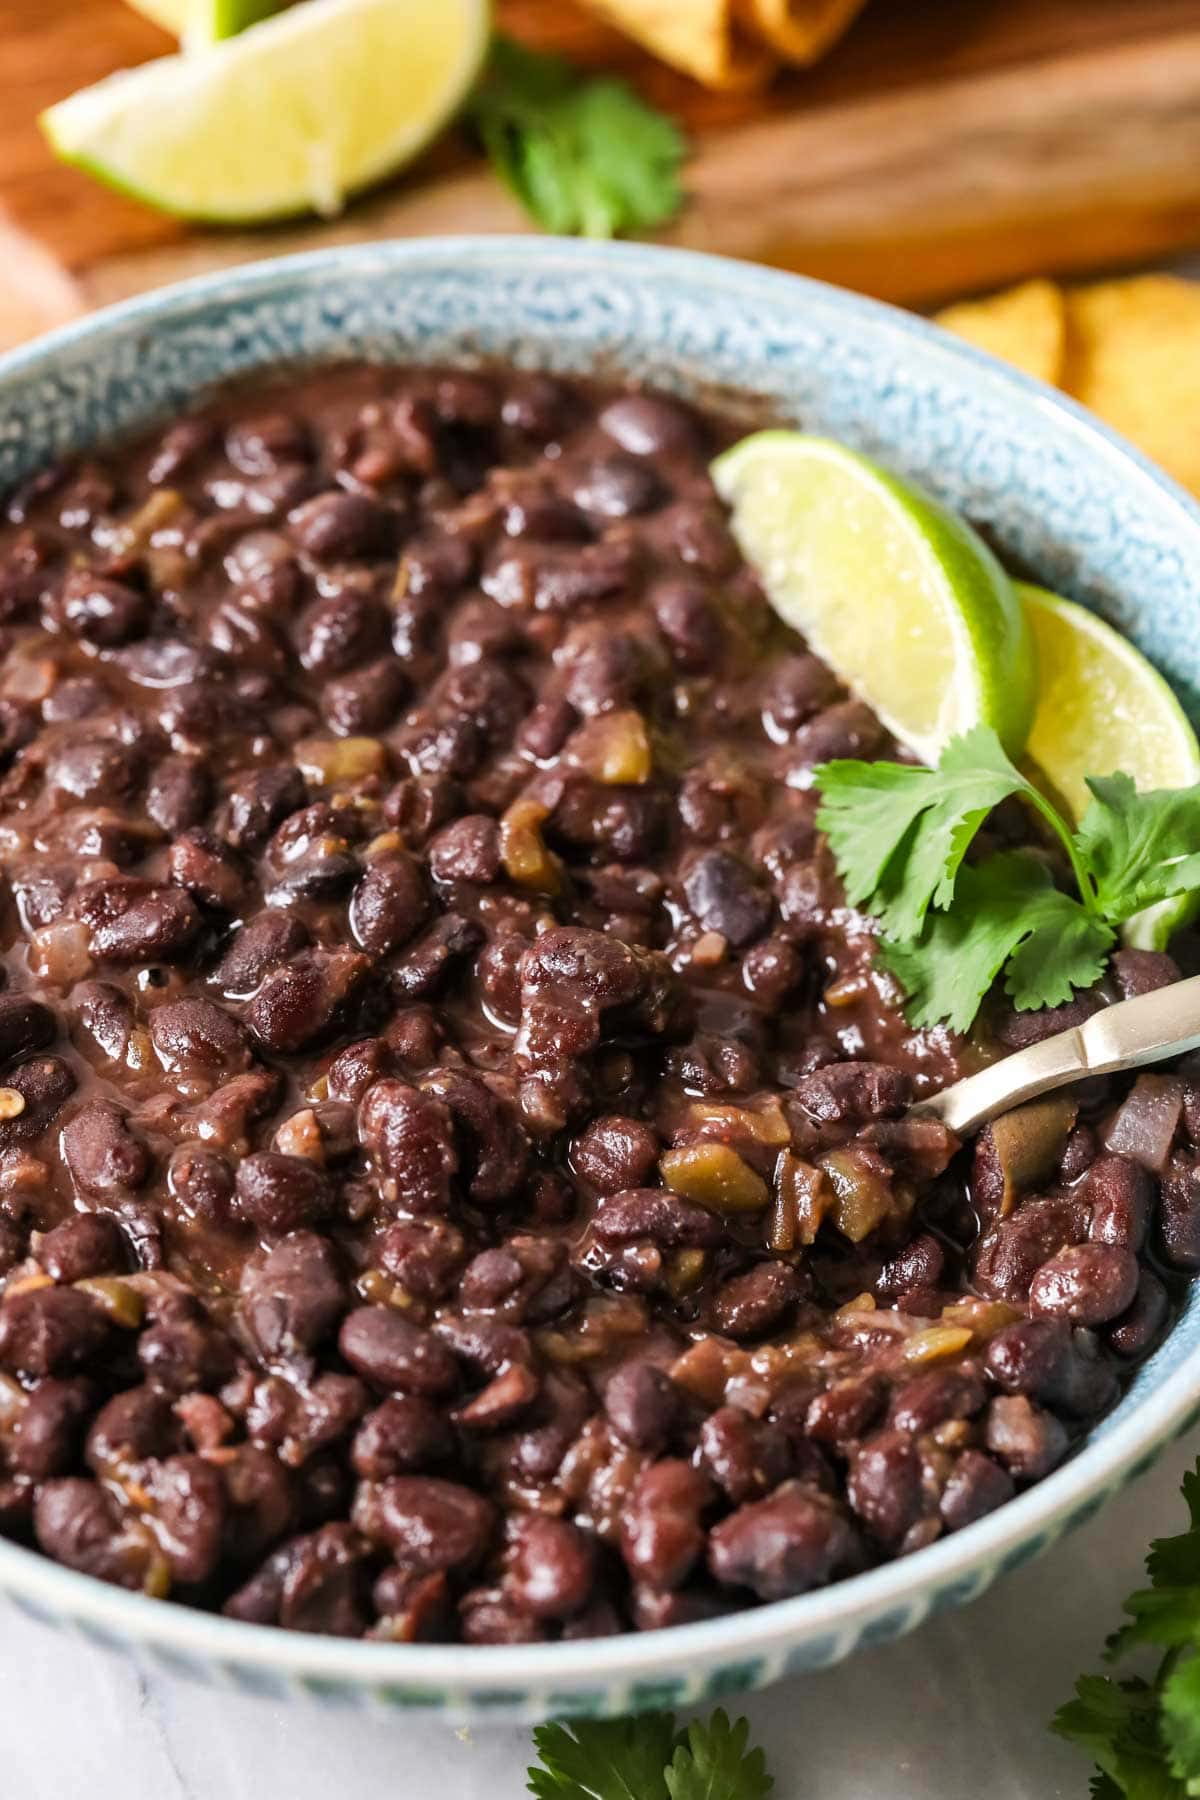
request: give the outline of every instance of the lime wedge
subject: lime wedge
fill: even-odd
[[[865,458],[835,442],[783,429],[752,434],[719,457],[711,470],[718,492],[732,509],[733,530],[743,553],[758,572],[773,608],[921,760],[933,764],[947,741],[978,723],[992,724],[1011,753],[1020,752],[1032,717],[1036,675],[1032,642],[1014,587],[988,548],[968,526],[928,497]]]
[[[237,222],[272,219],[309,211],[335,213],[348,195],[396,170],[412,158],[457,110],[481,66],[490,33],[487,0],[445,0],[433,9],[413,0],[306,0],[217,45],[120,72],[56,105],[42,115],[42,127],[57,154],[163,210],[200,221]]]
[[[1037,706],[1026,750],[1051,795],[1078,821],[1092,799],[1084,777],[1126,771],[1140,790],[1188,787],[1200,781],[1200,744],[1183,708],[1166,681],[1129,640],[1086,608],[1034,586],[1018,586],[1037,646],[1039,677]],[[1194,901],[1167,901],[1131,919],[1124,932],[1127,942],[1143,948],[1163,948],[1173,930],[1196,913]]]
[[[128,0],[133,8],[182,42],[190,50],[234,36],[280,9],[281,0]]]

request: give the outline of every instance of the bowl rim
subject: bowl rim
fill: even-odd
[[[701,1622],[642,1633],[522,1646],[401,1644],[313,1635],[246,1623],[116,1588],[0,1538],[0,1589],[108,1637],[115,1633],[149,1649],[323,1684],[425,1690],[471,1699],[523,1686],[562,1693],[587,1683],[651,1679],[666,1664],[706,1666],[781,1653],[816,1636],[853,1630],[892,1606],[915,1603],[933,1589],[977,1592],[1011,1553],[1035,1540],[1047,1543],[1131,1474],[1139,1473],[1200,1404],[1200,1345],[1132,1408],[1055,1472],[981,1520],[917,1552],[816,1591]],[[661,275],[727,299],[743,296],[784,309],[807,308],[847,329],[858,318],[903,349],[916,343],[923,357],[1056,417],[1086,447],[1178,510],[1181,534],[1192,534],[1200,558],[1200,505],[1144,455],[1069,397],[910,312],[811,278],[704,253],[665,247],[498,234],[374,241],[261,260],[183,281],[99,310],[0,356],[0,416],[13,384],[68,364],[139,328],[184,323],[191,313],[255,301],[325,279],[350,285],[414,267],[543,269],[580,265],[604,274]]]

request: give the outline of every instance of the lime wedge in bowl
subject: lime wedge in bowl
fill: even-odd
[[[948,510],[861,455],[831,440],[785,430],[767,430],[742,440],[718,458],[711,469],[718,492],[731,508],[734,534],[745,557],[757,571],[773,608],[923,762],[934,764],[946,742],[978,723],[992,725],[1011,754],[1020,753],[1032,719],[1037,669],[1029,628],[1014,586],[982,540]]]
[[[1189,787],[1200,781],[1200,741],[1170,685],[1129,640],[1087,608],[1036,587],[1018,586],[1037,647],[1039,679],[1037,704],[1026,753],[1053,799],[1078,822],[1091,799],[1085,777],[1124,770],[1140,790]],[[1136,916],[1124,929],[1125,940],[1139,948],[1163,948],[1173,930],[1196,913],[1194,898],[1167,901]]]
[[[434,9],[410,0],[306,0],[212,47],[143,64],[75,94],[43,113],[41,124],[56,154],[170,214],[211,222],[232,223],[338,211],[346,197],[406,164],[456,112],[482,66],[490,25],[487,0],[444,0]]]

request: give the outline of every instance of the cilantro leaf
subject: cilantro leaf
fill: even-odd
[[[664,1773],[674,1751],[676,1736],[675,1719],[668,1712],[611,1720],[576,1720],[569,1725],[553,1722],[534,1729],[533,1737],[543,1768],[530,1767],[528,1789],[539,1800],[671,1800]]]
[[[1001,969],[1008,965],[1006,987],[1019,1011],[1069,1000],[1074,988],[1091,986],[1100,975],[1116,937],[1111,928],[1054,886],[1045,864],[1027,853],[1009,852],[961,869],[952,910],[929,915],[921,938],[913,944],[884,939],[881,956],[911,997],[907,1013],[912,1024],[930,1026],[944,1019],[957,1031],[967,1030]]]
[[[838,760],[819,766],[813,774],[823,798],[816,822],[827,835],[852,905],[866,903],[887,935],[900,942],[919,936],[929,906],[948,907],[954,897],[957,874],[971,842],[990,811],[1010,794],[1034,791],[1009,760],[994,730],[980,725],[948,743],[936,769],[916,769],[896,764]]]
[[[818,766],[813,775],[822,798],[815,822],[826,834],[849,903],[874,917],[881,941],[881,958],[907,990],[909,1020],[919,1027],[943,1022],[967,1031],[992,983],[1003,973],[1005,988],[1018,1012],[1062,1004],[1100,979],[1120,926],[1148,907],[1200,888],[1200,825],[1200,787],[1139,794],[1128,774],[1088,778],[1092,801],[1078,831],[1074,833],[1047,798],[1011,763],[994,731],[981,726],[950,742],[935,769],[843,759]],[[1057,886],[1047,867],[1028,853],[1010,852],[972,863],[965,859],[991,809],[1013,795],[1020,796],[1057,841],[1076,884],[1074,896]]]
[[[1194,1794],[1200,1786],[1200,1658],[1193,1656],[1174,1669],[1163,1684],[1161,1732],[1170,1757],[1172,1773],[1180,1780],[1188,1784],[1187,1791]]]
[[[1119,924],[1147,906],[1200,886],[1200,855],[1194,852],[1200,841],[1200,787],[1138,793],[1130,776],[1121,773],[1087,779],[1093,798],[1076,835],[1079,850],[1094,883],[1097,906],[1111,922]]]
[[[1184,1800],[1183,1792],[1170,1774],[1166,1749],[1159,1734],[1158,1693],[1152,1684],[1137,1678],[1120,1682],[1097,1676],[1083,1676],[1077,1684],[1075,1699],[1060,1708],[1051,1723],[1051,1731],[1082,1748],[1101,1771],[1091,1791],[1102,1800]]]
[[[1124,1604],[1129,1621],[1110,1639],[1105,1653],[1110,1662],[1148,1646],[1166,1650],[1152,1679],[1134,1676],[1121,1681],[1099,1676],[1084,1676],[1077,1685],[1076,1697],[1058,1712],[1051,1728],[1083,1748],[1101,1772],[1092,1786],[1096,1800],[1183,1800],[1200,1792],[1200,1462],[1182,1481],[1190,1520],[1188,1530],[1152,1543],[1146,1561],[1151,1586],[1132,1595]]]
[[[744,1717],[732,1724],[723,1709],[717,1709],[707,1724],[695,1720],[687,1729],[685,1742],[679,1746],[664,1775],[671,1800],[764,1800],[774,1785],[761,1747],[747,1751],[750,1724]]]
[[[610,77],[584,79],[564,60],[530,50],[503,36],[496,37],[485,78],[468,105],[467,114],[499,176],[536,221],[552,233],[604,238],[660,225],[673,216],[683,201],[679,173],[686,147],[681,131],[669,118],[644,103],[626,83]]]

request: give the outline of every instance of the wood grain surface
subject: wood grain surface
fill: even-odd
[[[1035,271],[1105,268],[1200,242],[1200,11],[1195,0],[962,0],[939,4],[873,0],[841,45],[814,71],[789,74],[758,95],[711,94],[652,60],[569,0],[499,0],[500,22],[529,41],[563,50],[587,66],[618,69],[687,125],[695,150],[688,171],[689,205],[664,240],[795,268],[910,303],[924,303]],[[183,275],[295,249],[388,235],[528,229],[527,222],[460,133],[452,132],[404,178],[356,203],[337,221],[241,232],[189,230],[52,161],[35,124],[41,107],[112,70],[171,50],[171,41],[119,0],[7,0],[0,18],[0,341],[13,341],[72,313]]]

